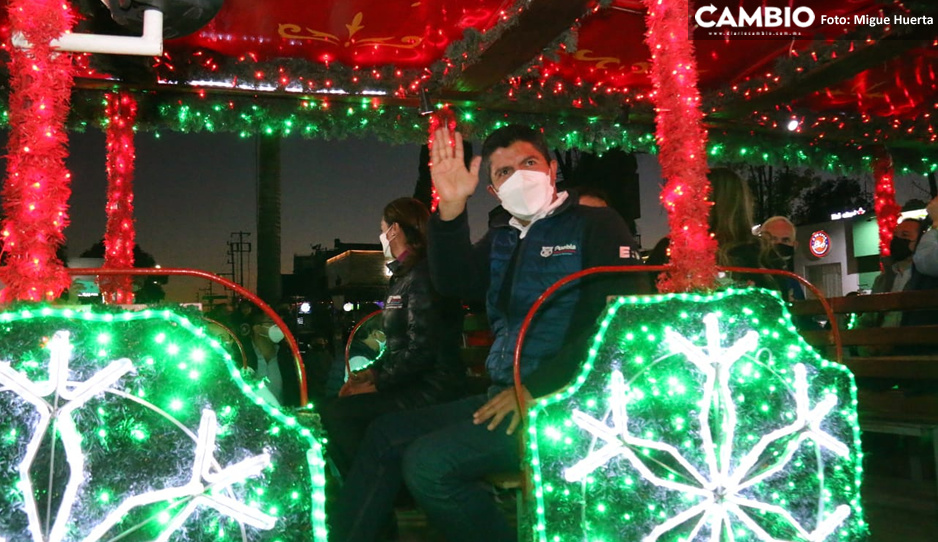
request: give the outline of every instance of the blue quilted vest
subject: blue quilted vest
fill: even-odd
[[[490,258],[491,264],[491,280],[487,295],[487,309],[494,338],[486,363],[487,371],[494,386],[505,387],[513,384],[513,357],[519,331],[527,312],[540,295],[556,281],[583,268],[585,225],[580,214],[568,212],[569,206],[562,206],[557,214],[541,219],[533,224],[524,239],[520,239],[520,231],[510,226],[500,227],[493,232]],[[565,288],[556,293],[542,306],[526,334],[521,365],[522,380],[562,347],[579,297],[576,288]],[[501,290],[506,281],[512,255],[516,248],[520,251],[514,269],[514,283],[508,303],[499,303]]]

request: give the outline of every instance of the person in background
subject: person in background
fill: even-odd
[[[439,211],[430,221],[430,263],[433,283],[445,293],[465,299],[487,298],[487,316],[495,338],[485,364],[492,384],[487,393],[410,412],[391,413],[372,424],[340,497],[331,533],[336,542],[374,541],[380,528],[392,512],[394,499],[403,481],[430,521],[450,542],[486,540],[492,542],[514,540],[517,536],[481,480],[486,475],[519,469],[520,459],[516,430],[521,419],[513,385],[513,353],[523,319],[537,298],[555,281],[579,270],[606,265],[641,265],[639,254],[625,221],[612,209],[581,206],[565,192],[556,192],[557,162],[552,159],[541,131],[512,124],[495,131],[484,141],[481,156],[465,167],[461,134],[454,134],[455,147],[434,144],[431,173],[440,198]],[[569,382],[586,356],[588,339],[592,336],[609,294],[643,293],[630,286],[645,283],[645,278],[591,277],[577,287],[564,290],[547,304],[528,333],[520,365],[526,400],[552,392]],[[502,205],[492,216],[488,233],[476,245],[471,244],[466,204],[481,180]],[[443,128],[434,135],[435,142],[450,141],[449,132]]]
[[[242,318],[238,331],[247,360],[247,364],[255,378],[262,380],[266,389],[280,405],[293,407],[300,406],[301,397],[296,363],[289,348],[282,342],[285,336],[282,330],[273,322],[272,318],[258,308],[251,306],[246,310],[243,305],[239,312]]]
[[[913,247],[912,270],[904,290],[908,291],[929,290],[938,289],[938,196],[927,203],[926,208],[928,217],[920,230],[917,241]],[[938,311],[905,311],[902,316],[901,325],[905,326],[928,325],[938,324]],[[922,233],[923,228],[931,228]]]
[[[908,219],[898,223],[893,232],[893,238],[890,243],[890,256],[882,258],[882,270],[874,280],[871,289],[871,294],[902,292],[907,286],[913,273],[913,257],[922,227],[920,221]],[[882,327],[897,327],[903,324],[903,311],[891,311],[884,313],[880,312],[864,313],[858,315],[853,325],[855,329]],[[850,351],[864,356],[889,354],[895,349],[890,345],[852,347]]]
[[[349,350],[349,369],[353,374],[368,368],[378,357],[386,343],[386,335],[382,328],[382,318],[375,316],[366,321],[356,332]]]
[[[774,216],[765,220],[759,228],[759,236],[771,246],[774,252],[772,260],[780,264],[780,269],[794,273],[794,255],[798,244],[796,236],[796,226],[787,218],[783,216]],[[795,278],[778,276],[774,279],[782,286],[782,298],[789,302],[806,299],[800,283]]]
[[[371,333],[371,340],[378,344],[382,335],[386,342],[381,353],[370,367],[351,374],[339,393],[339,398],[322,408],[322,421],[329,435],[329,452],[341,474],[347,472],[356,454],[364,433],[373,420],[382,414],[418,408],[458,398],[463,392],[465,371],[458,354],[462,328],[462,307],[457,299],[441,297],[431,283],[427,254],[427,223],[430,213],[420,201],[410,198],[399,198],[387,204],[382,214],[380,240],[392,274],[381,318],[381,330]]]
[[[881,272],[874,280],[871,290],[873,294],[879,293],[900,292],[905,289],[911,278],[913,269],[913,258],[919,238],[921,228],[921,224],[918,220],[909,219],[903,221],[896,226],[893,232],[893,238],[890,243],[890,256],[885,261]],[[861,320],[862,327],[895,327],[901,324],[902,314],[899,310],[887,313],[872,313],[864,316]]]
[[[711,199],[713,203],[709,217],[710,230],[718,244],[717,265],[729,267],[767,268],[781,269],[782,265],[778,258],[773,258],[771,249],[768,244],[753,234],[753,204],[747,182],[729,168],[713,168],[707,176],[713,188]],[[781,291],[783,287],[770,275],[758,274],[733,274],[733,282],[750,284],[759,287]]]
[[[670,236],[665,236],[658,241],[649,253],[645,263],[650,266],[662,265],[666,265],[670,263]]]
[[[795,249],[797,247],[796,232],[796,227],[789,219],[783,216],[774,216],[765,220],[759,229],[759,235],[769,243],[784,262],[786,270],[793,271],[793,261]]]
[[[921,234],[920,238],[912,249],[914,254],[913,261],[916,272],[931,278],[938,278],[938,196],[927,203],[926,208],[928,217],[924,227],[930,228]]]
[[[608,196],[603,189],[592,187],[577,188],[578,200],[578,204],[593,207],[608,207]]]

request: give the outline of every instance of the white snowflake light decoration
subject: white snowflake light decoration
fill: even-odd
[[[194,320],[171,310],[128,312],[97,312],[45,307],[20,307],[15,311],[0,312],[0,425],[0,542],[93,542],[118,539],[124,542],[213,542],[287,539],[326,542],[323,447],[311,428],[303,424],[313,410],[303,409],[300,417],[264,401],[240,375],[229,353]]]
[[[532,410],[531,449],[536,495],[537,537],[543,541],[614,539],[657,541],[739,540],[816,542],[859,539],[866,532],[859,503],[859,445],[852,380],[844,368],[819,359],[796,335],[777,297],[760,292],[730,292],[710,297],[681,295],[651,300],[621,300],[611,308],[582,374],[569,390],[543,401]],[[568,464],[570,455],[581,458]]]
[[[168,524],[155,542],[165,542],[190,516],[201,505],[213,508],[222,514],[264,530],[270,530],[274,525],[277,519],[228,496],[216,494],[216,491],[255,476],[270,464],[270,456],[266,454],[257,455],[215,472],[213,457],[218,426],[215,411],[203,410],[192,469],[192,476],[188,483],[180,487],[157,490],[130,497],[114,510],[85,538],[83,542],[97,542],[133,508],[159,502],[169,502],[183,498],[189,502]]]
[[[24,495],[30,531],[34,541],[60,542],[64,539],[67,525],[78,490],[85,478],[84,468],[85,462],[81,447],[82,438],[72,418],[72,413],[92,398],[100,394],[133,368],[131,361],[125,358],[113,362],[87,381],[79,383],[69,381],[69,358],[72,349],[68,331],[57,331],[49,342],[49,381],[34,383],[10,367],[9,363],[0,363],[0,385],[4,385],[24,400],[36,406],[40,419],[27,447],[27,453],[19,465],[20,487]],[[43,533],[33,487],[29,471],[46,435],[50,422],[55,422],[55,428],[61,437],[69,467],[69,476],[56,519],[47,538]]]

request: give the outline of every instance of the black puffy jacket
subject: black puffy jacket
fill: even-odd
[[[432,287],[426,258],[422,258],[409,268],[394,260],[389,266],[393,273],[382,313],[383,327],[386,337],[385,349],[375,362],[375,386],[380,393],[393,394],[403,409],[456,398],[462,392],[465,370],[459,357],[459,347],[462,329],[462,308],[458,300],[439,296]]]

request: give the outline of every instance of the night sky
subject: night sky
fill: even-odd
[[[255,192],[256,164],[255,140],[230,134],[186,134],[163,132],[158,139],[151,133],[138,134],[135,185],[137,243],[165,267],[190,267],[218,273],[228,271],[226,252],[229,233],[240,230],[256,232]],[[311,245],[319,243],[331,248],[334,241],[378,243],[380,212],[391,199],[412,195],[417,176],[418,145],[392,145],[370,139],[328,141],[293,138],[282,142],[282,273],[292,272],[294,254],[309,254]],[[70,257],[76,257],[104,236],[105,220],[106,177],[104,134],[96,130],[72,134],[68,167],[74,176],[70,204],[71,224],[66,232]],[[650,248],[667,230],[666,217],[657,199],[661,178],[656,156],[639,155],[642,218],[637,222],[644,248]],[[497,202],[480,187],[470,202],[470,214],[474,239],[484,234],[487,211]],[[174,302],[195,301],[197,288],[206,286],[205,281],[173,277],[166,289]],[[909,197],[925,197],[912,184],[925,185],[923,178],[897,178],[897,198],[901,205]],[[252,253],[247,275],[252,287],[256,267]],[[5,148],[7,134],[1,133],[0,142]],[[0,166],[5,172],[5,160],[0,159]]]
[[[256,232],[255,192],[256,166],[255,140],[230,134],[186,134],[163,132],[158,139],[149,133],[138,134],[136,171],[134,182],[137,243],[165,267],[191,267],[212,272],[228,272],[226,246],[230,233],[238,230]],[[391,145],[375,140],[322,141],[293,138],[282,142],[282,273],[292,272],[294,254],[309,254],[311,245],[319,243],[331,248],[336,237],[345,242],[378,243],[380,214],[385,204],[395,198],[412,195],[417,176],[419,145]],[[104,236],[105,223],[106,180],[105,163],[105,140],[102,132],[72,133],[68,166],[73,175],[70,209],[71,223],[66,232],[70,257],[76,257]],[[656,198],[659,176],[655,160],[641,160],[644,218],[639,227],[648,230],[652,244],[665,230],[665,220]],[[481,188],[470,201],[473,236],[477,238],[484,234],[487,211],[497,202]],[[204,281],[173,277],[166,289],[175,301],[194,301],[196,288],[205,287]],[[251,254],[248,278],[252,286],[256,267]],[[6,146],[6,134],[2,133],[2,145]]]

